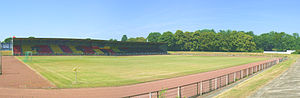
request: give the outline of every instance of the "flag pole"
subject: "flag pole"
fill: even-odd
[[[13,44],[13,40],[14,36],[12,38],[12,43],[11,41],[12,45],[12,56],[14,56],[14,51],[13,46],[14,48]]]

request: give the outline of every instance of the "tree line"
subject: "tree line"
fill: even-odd
[[[298,32],[291,35],[284,32],[278,32],[272,31],[268,33],[264,33],[259,35],[255,35],[252,31],[244,32],[246,31],[226,30],[221,30],[217,32],[212,29],[205,29],[199,30],[193,32],[178,30],[174,33],[169,31],[161,33],[157,32],[151,32],[146,38],[142,37],[130,38],[128,40],[126,35],[123,35],[121,41],[140,42],[163,42],[168,44],[168,50],[173,51],[214,51],[235,52],[260,52],[266,50],[272,51],[299,50],[300,48],[300,40]]]
[[[226,30],[221,30],[217,32],[212,29],[205,29],[199,30],[193,32],[178,30],[174,33],[167,31],[162,33],[156,32],[150,32],[146,39],[145,37],[128,38],[125,34],[120,41],[137,42],[162,42],[167,43],[168,49],[170,51],[207,51],[240,52],[260,52],[265,50],[269,51],[273,50],[274,51],[297,50],[300,50],[300,41],[299,34],[297,33],[288,34],[284,32],[278,32],[272,31],[268,33],[264,33],[259,35],[255,35],[252,31],[244,32],[246,31]],[[2,43],[10,43],[13,38],[6,38]],[[111,39],[108,41],[117,41],[117,39]],[[35,38],[31,36],[30,38]]]

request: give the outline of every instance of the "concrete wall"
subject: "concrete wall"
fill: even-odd
[[[286,52],[278,51],[264,51],[264,53],[268,53],[281,54],[290,54],[296,51],[294,50],[287,50]]]

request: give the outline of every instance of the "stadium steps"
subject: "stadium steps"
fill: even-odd
[[[75,46],[71,46],[70,44],[69,48],[73,51],[74,54],[83,54],[83,52],[79,50],[77,50]]]
[[[61,48],[57,45],[50,45],[50,47],[53,51],[54,54],[63,54],[64,53]]]
[[[96,53],[97,54],[104,54],[104,52],[102,52],[98,46],[92,46],[92,48]]]
[[[85,54],[95,54],[95,50],[94,52],[93,50],[91,47],[85,46],[80,46]]]
[[[67,46],[63,45],[58,46],[60,47],[63,52],[69,54],[73,53],[71,49]]]
[[[22,52],[21,47],[18,45],[14,45],[13,48],[14,54],[16,54],[20,55]]]
[[[21,46],[22,50],[22,52],[24,55],[26,51],[32,51],[32,49],[30,45],[23,45]]]
[[[106,50],[112,54],[116,54],[115,53],[113,50],[109,49]]]
[[[115,54],[115,52],[114,52],[110,49],[99,49],[102,51],[107,54]]]
[[[112,48],[112,52],[113,51],[117,53],[122,52],[117,48]]]
[[[37,45],[34,47],[36,47],[40,48],[36,51],[40,54],[52,54],[53,52],[49,46],[47,45]]]

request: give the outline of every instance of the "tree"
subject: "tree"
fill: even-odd
[[[136,37],[136,42],[147,42],[147,39],[143,37]]]
[[[146,42],[146,39],[143,37],[137,37],[135,38],[130,38],[126,41],[131,42]]]
[[[147,38],[148,42],[158,42],[159,38],[161,35],[159,32],[151,32],[148,36]]]
[[[232,34],[231,32],[229,39],[230,37],[231,41],[229,44],[231,52],[232,51],[252,51],[256,49],[256,44],[252,41],[253,39],[253,37],[244,33],[245,32],[232,31]]]
[[[121,41],[123,41],[123,42],[127,41],[127,36],[125,35],[123,35]]]
[[[131,42],[136,42],[136,39],[134,38],[130,38],[126,41]]]
[[[232,31],[230,30],[224,31],[226,30],[220,30],[216,35],[216,44],[217,42],[216,46],[216,50],[219,51],[231,51],[230,48],[229,44],[231,41],[231,39],[229,39],[230,35]]]
[[[2,42],[7,43],[11,43],[12,42],[12,38],[10,37],[8,38],[7,38]]]
[[[184,45],[185,44],[184,37],[185,39],[183,31],[179,30],[177,30],[174,35],[175,39],[175,42],[176,50],[184,50],[184,48],[185,50]]]
[[[298,38],[299,38],[299,34],[297,33],[293,33],[293,37]]]
[[[117,41],[117,39],[111,39],[113,38],[109,39],[108,41],[112,41],[113,42]]]
[[[183,43],[184,41],[184,50],[188,50],[192,51],[195,50],[192,44],[192,40],[191,42],[192,38],[193,32],[188,32],[187,30],[184,34]]]
[[[248,31],[250,32],[246,32],[244,33],[253,37],[256,35],[252,32],[254,31]]]
[[[158,41],[160,42],[164,42],[168,44],[168,50],[174,50],[175,41],[175,37],[172,32],[168,31],[166,32],[165,32],[160,36]]]
[[[31,39],[36,37],[31,36],[27,38],[31,38]]]
[[[215,38],[216,38],[215,36],[215,32],[213,31],[200,31],[203,33],[200,33],[198,41],[199,41],[198,46],[200,46],[199,48],[200,50],[209,51],[216,50],[215,47],[216,46],[215,41],[216,41]]]

